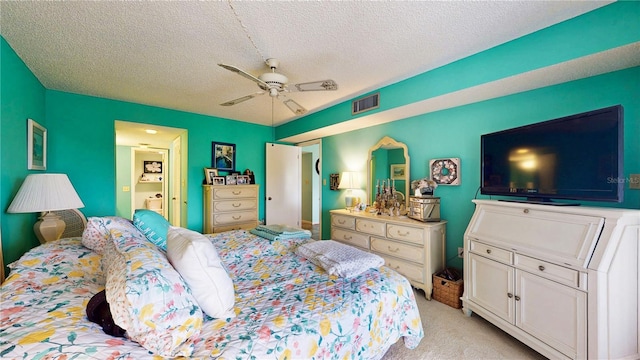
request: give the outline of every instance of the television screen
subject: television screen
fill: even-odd
[[[539,202],[548,202],[552,199],[564,199],[621,202],[623,198],[624,175],[623,170],[623,109],[621,105],[610,107],[534,124],[493,133],[481,135],[481,194],[526,197],[528,201]]]

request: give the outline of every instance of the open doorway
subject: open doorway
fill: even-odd
[[[183,129],[122,121],[115,121],[116,145],[116,215],[131,219],[135,208],[147,208],[162,214],[173,226],[181,226],[186,223],[186,182],[187,155],[183,150],[187,148],[187,131]]]
[[[321,228],[321,192],[322,188],[321,179],[321,140],[313,140],[296,145],[302,148],[302,228],[312,231],[312,238],[318,240],[322,239]]]

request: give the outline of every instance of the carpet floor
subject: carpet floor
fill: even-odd
[[[414,290],[425,334],[418,347],[412,350],[405,348],[402,338],[392,346],[381,360],[391,360],[462,359],[485,360],[503,359],[514,360],[540,360],[546,358],[520,342],[506,333],[475,314],[470,317],[465,316],[460,309],[455,309],[435,300],[427,301],[422,290]]]

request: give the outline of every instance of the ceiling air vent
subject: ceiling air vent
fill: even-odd
[[[352,115],[358,114],[367,111],[378,108],[379,106],[379,93],[377,93],[360,99],[352,101]]]

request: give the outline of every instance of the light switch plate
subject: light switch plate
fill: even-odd
[[[629,178],[629,189],[633,189],[640,190],[640,174],[631,174]]]

